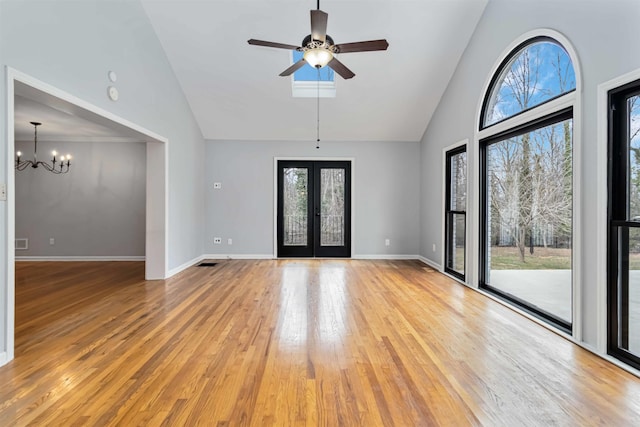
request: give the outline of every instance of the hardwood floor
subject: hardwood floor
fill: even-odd
[[[640,380],[489,299],[413,261],[310,260],[248,261],[230,260],[213,267],[193,267],[166,281],[143,281],[143,263],[18,263],[16,270],[16,359],[0,369],[0,425],[76,426],[289,425],[357,426],[470,425],[507,426],[540,425],[638,425],[640,418]]]

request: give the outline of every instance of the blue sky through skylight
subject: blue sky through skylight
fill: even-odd
[[[294,81],[318,81],[318,70],[314,68],[307,64],[306,64],[294,73]],[[320,81],[325,81],[334,82],[334,71],[327,66],[320,69]],[[293,51],[293,62],[295,63],[299,61],[303,57],[303,53],[298,51]]]

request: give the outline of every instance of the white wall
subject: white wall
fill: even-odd
[[[353,236],[352,256],[375,255],[417,255],[419,247],[419,143],[404,142],[321,142],[321,149],[315,149],[315,142],[227,141],[206,141],[206,219],[204,251],[208,254],[254,255],[274,256],[274,158],[335,157],[354,158],[352,177],[355,187],[352,194]],[[223,245],[213,245],[213,237],[222,237]],[[222,182],[222,190],[213,190],[213,182]],[[391,240],[389,248],[384,245],[385,237]],[[233,238],[233,246],[227,246],[227,238]]]
[[[579,215],[582,221],[582,246],[581,273],[583,289],[582,320],[583,339],[586,343],[595,347],[597,330],[596,301],[597,289],[605,284],[596,282],[596,194],[593,190],[596,186],[596,97],[598,84],[640,67],[638,52],[638,21],[640,17],[640,3],[636,0],[613,0],[587,1],[491,0],[488,5],[422,140],[421,151],[421,217],[423,226],[421,236],[421,254],[437,263],[441,263],[441,252],[431,252],[432,243],[442,244],[442,223],[443,207],[438,202],[442,200],[442,148],[467,137],[473,145],[478,110],[483,93],[483,88],[495,63],[507,47],[519,36],[534,29],[549,28],[562,33],[572,44],[578,55],[583,78],[582,109],[582,139],[575,142],[581,144],[582,160],[581,167],[582,207],[573,215]],[[474,166],[473,150],[469,149],[469,164]],[[471,193],[469,200],[470,207],[478,203]],[[468,177],[473,177],[475,173],[472,167]],[[471,233],[478,233],[478,229],[471,229]]]
[[[49,159],[48,153],[55,149],[61,154],[72,153],[74,159],[68,174],[53,175],[42,168],[34,169],[29,167],[15,175],[16,208],[15,231],[16,238],[29,238],[29,250],[17,250],[15,256],[91,256],[114,257],[145,256],[146,144],[133,142],[54,142],[38,141],[39,159]],[[16,143],[16,149],[22,151],[24,159],[29,159],[33,150],[33,141]],[[55,238],[55,245],[50,245],[50,238]]]
[[[202,232],[204,205],[201,196],[204,181],[203,166],[204,143],[199,129],[168,61],[139,1],[112,1],[84,0],[80,1],[0,1],[0,96],[4,100],[0,105],[0,128],[6,129],[6,66],[11,67],[158,134],[168,139],[168,198],[168,269],[175,268],[202,254]],[[7,287],[3,273],[0,280],[0,355],[6,348],[5,332]],[[0,224],[4,224],[0,236],[0,262],[4,272],[7,267],[6,240],[7,202],[0,202]],[[120,92],[120,99],[116,104],[107,98],[108,70],[114,70],[118,75],[117,86]],[[0,137],[0,181],[7,182],[8,173],[6,156],[7,136],[4,130]]]

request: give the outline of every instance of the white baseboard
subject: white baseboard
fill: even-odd
[[[613,364],[631,374],[639,378],[640,378],[640,371],[606,353],[600,352],[597,348],[590,345],[584,342],[575,340],[571,336],[567,338],[572,341],[577,345],[592,353],[601,358]]]
[[[351,257],[353,259],[376,260],[415,260],[420,259],[418,255],[393,254],[356,254]]]
[[[201,257],[204,259],[213,259],[217,260],[228,259],[275,259],[276,257],[272,254],[206,254]]]
[[[0,366],[2,366],[9,362],[7,352],[0,352]]]
[[[418,256],[417,259],[418,259],[429,266],[441,272],[443,271],[442,266],[439,264],[427,258],[422,256]]]
[[[205,257],[206,256],[203,255],[196,257],[191,260],[184,263],[179,266],[169,270],[167,273],[167,279],[198,263],[202,261]]]
[[[277,256],[270,254],[204,254],[201,259],[212,259],[216,260],[231,259],[277,259]],[[420,259],[420,256],[416,255],[392,254],[358,254],[352,255],[351,259],[389,260],[416,260]]]
[[[49,261],[57,262],[88,261],[145,261],[145,256],[16,256],[15,261],[40,261],[44,262]]]

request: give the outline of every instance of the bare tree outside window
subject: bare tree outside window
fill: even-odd
[[[283,241],[286,246],[306,246],[308,233],[307,224],[308,177],[308,168],[285,168],[283,172],[283,203],[284,225],[283,229],[284,237]]]
[[[571,272],[573,191],[572,186],[573,121],[569,112],[564,111],[531,126],[520,133],[514,132],[502,139],[496,138],[485,143],[485,178],[486,228],[485,282],[498,289],[567,322],[571,323]],[[520,113],[534,109],[548,101],[575,89],[575,73],[567,52],[560,45],[543,38],[530,43],[514,53],[495,80],[485,107],[482,126],[486,128]],[[539,273],[517,273],[525,270]],[[636,155],[640,156],[640,143]],[[638,204],[640,215],[640,190]],[[640,172],[637,180],[640,188]]]
[[[322,246],[340,246],[344,245],[345,232],[344,228],[345,226],[344,221],[345,173],[344,169],[338,168],[323,168],[321,172],[321,232],[320,241]]]

